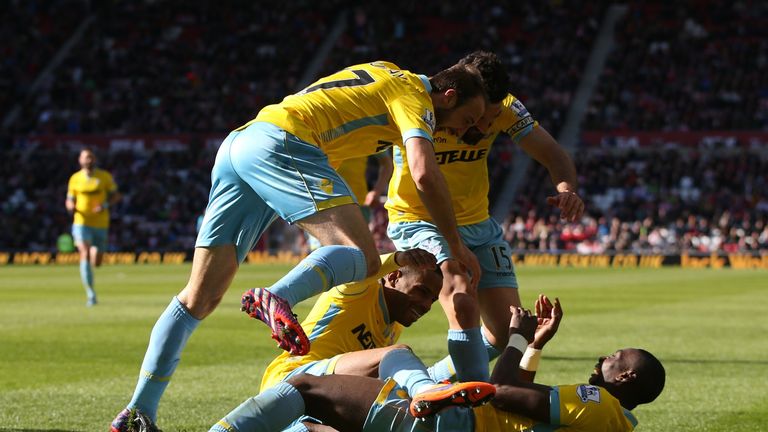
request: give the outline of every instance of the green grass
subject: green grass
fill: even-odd
[[[667,388],[655,403],[635,409],[642,431],[710,431],[763,430],[768,412],[768,316],[768,271],[654,269],[582,269],[522,267],[517,271],[526,305],[540,292],[561,298],[566,313],[561,330],[545,352],[538,378],[542,383],[559,384],[585,382],[598,356],[626,346],[644,347],[661,358],[667,369]],[[87,309],[76,266],[11,266],[0,268],[0,431],[102,431],[130,398],[152,326],[173,295],[186,283],[189,267],[185,265],[106,266],[95,273],[101,304]],[[265,365],[278,353],[263,324],[247,319],[239,310],[239,296],[245,288],[271,283],[288,270],[285,266],[244,265],[220,307],[201,326],[189,342],[180,365],[160,405],[159,425],[167,431],[206,431],[213,423],[256,391]],[[404,334],[404,340],[428,363],[445,355],[445,319],[437,308]],[[309,306],[305,301],[296,311],[304,317]]]

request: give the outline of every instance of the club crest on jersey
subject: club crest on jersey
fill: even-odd
[[[430,132],[434,132],[436,125],[435,117],[434,113],[430,110],[429,109],[425,109],[425,113],[421,117],[424,122],[429,126],[430,130]]]
[[[442,251],[442,244],[437,240],[433,239],[429,239],[417,245],[418,247],[425,250],[435,256],[438,256]]]
[[[590,401],[597,403],[600,403],[600,392],[598,387],[590,385],[579,385],[576,390],[577,394],[583,403],[586,403]]]

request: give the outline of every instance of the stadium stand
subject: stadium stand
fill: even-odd
[[[22,114],[0,133],[0,209],[0,250],[52,250],[58,235],[69,230],[70,220],[63,207],[67,176],[77,168],[73,146],[34,146],[35,137],[51,135],[191,134],[186,149],[98,149],[99,163],[113,173],[125,197],[115,210],[110,242],[111,250],[189,250],[194,244],[196,219],[205,207],[216,140],[252,117],[258,109],[294,91],[316,50],[343,9],[348,10],[346,27],[318,72],[319,76],[357,62],[386,58],[408,69],[428,73],[441,69],[474,48],[495,50],[508,65],[515,93],[554,136],[563,124],[608,2],[522,2],[513,6],[487,0],[448,2],[398,0],[352,6],[347,1],[268,3],[260,1],[189,2],[179,0],[96,3],[62,0],[50,2],[11,2],[1,8],[13,24],[0,30],[6,41],[0,77],[0,116],[19,104]],[[584,146],[576,157],[588,213],[579,224],[565,224],[543,203],[549,182],[542,168],[533,163],[504,225],[508,240],[520,250],[629,251],[676,253],[683,251],[766,251],[768,238],[767,162],[765,152],[745,146],[701,146],[670,148],[661,138],[657,144],[628,151]],[[632,2],[615,32],[616,44],[591,99],[584,129],[605,131],[768,130],[767,6],[753,1],[730,3],[712,0],[700,3]],[[88,13],[98,16],[54,73],[31,95],[28,88]],[[508,140],[500,139],[489,158],[493,198],[519,152]],[[302,238],[279,222],[259,246],[264,249],[302,251]],[[374,211],[371,226],[379,249],[392,250],[385,232],[386,213]]]

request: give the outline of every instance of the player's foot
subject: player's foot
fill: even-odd
[[[110,425],[110,432],[162,432],[149,417],[145,415],[135,408],[129,409],[127,408],[120,412]]]
[[[310,342],[295,315],[285,300],[263,288],[248,289],[242,296],[241,305],[241,310],[245,312],[251,317],[265,322],[272,329],[272,338],[278,342],[278,346],[294,355],[304,355],[308,353],[310,348]]]
[[[89,298],[86,303],[87,308],[88,307],[91,307],[97,305],[98,303],[96,299],[97,298]]]
[[[452,384],[438,384],[430,387],[414,396],[410,405],[410,411],[413,416],[417,418],[423,418],[434,414],[445,408],[462,406],[471,407],[487,403],[494,397],[496,390],[494,385],[484,382],[459,382]]]

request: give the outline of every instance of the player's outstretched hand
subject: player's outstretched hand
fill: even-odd
[[[395,261],[400,267],[413,267],[427,269],[436,268],[437,265],[435,256],[431,253],[419,248],[409,250],[396,252]]]
[[[547,203],[560,209],[561,213],[561,218],[567,221],[574,222],[578,220],[582,217],[584,210],[584,204],[582,199],[574,192],[567,191],[565,192],[561,192],[554,196],[547,197],[546,199]]]
[[[456,250],[452,250],[454,257],[462,266],[464,270],[469,272],[471,280],[470,282],[472,290],[476,292],[482,273],[482,271],[478,260],[476,256],[467,246],[463,244]]]
[[[511,306],[510,310],[512,314],[511,316],[509,333],[511,334],[516,333],[522,335],[529,343],[534,340],[534,336],[537,326],[537,318],[530,310],[515,306]]]
[[[554,305],[547,296],[540,294],[535,303],[535,307],[537,318],[537,326],[532,347],[536,349],[542,349],[547,342],[552,339],[558,329],[563,316],[563,312],[558,298],[555,298]]]

